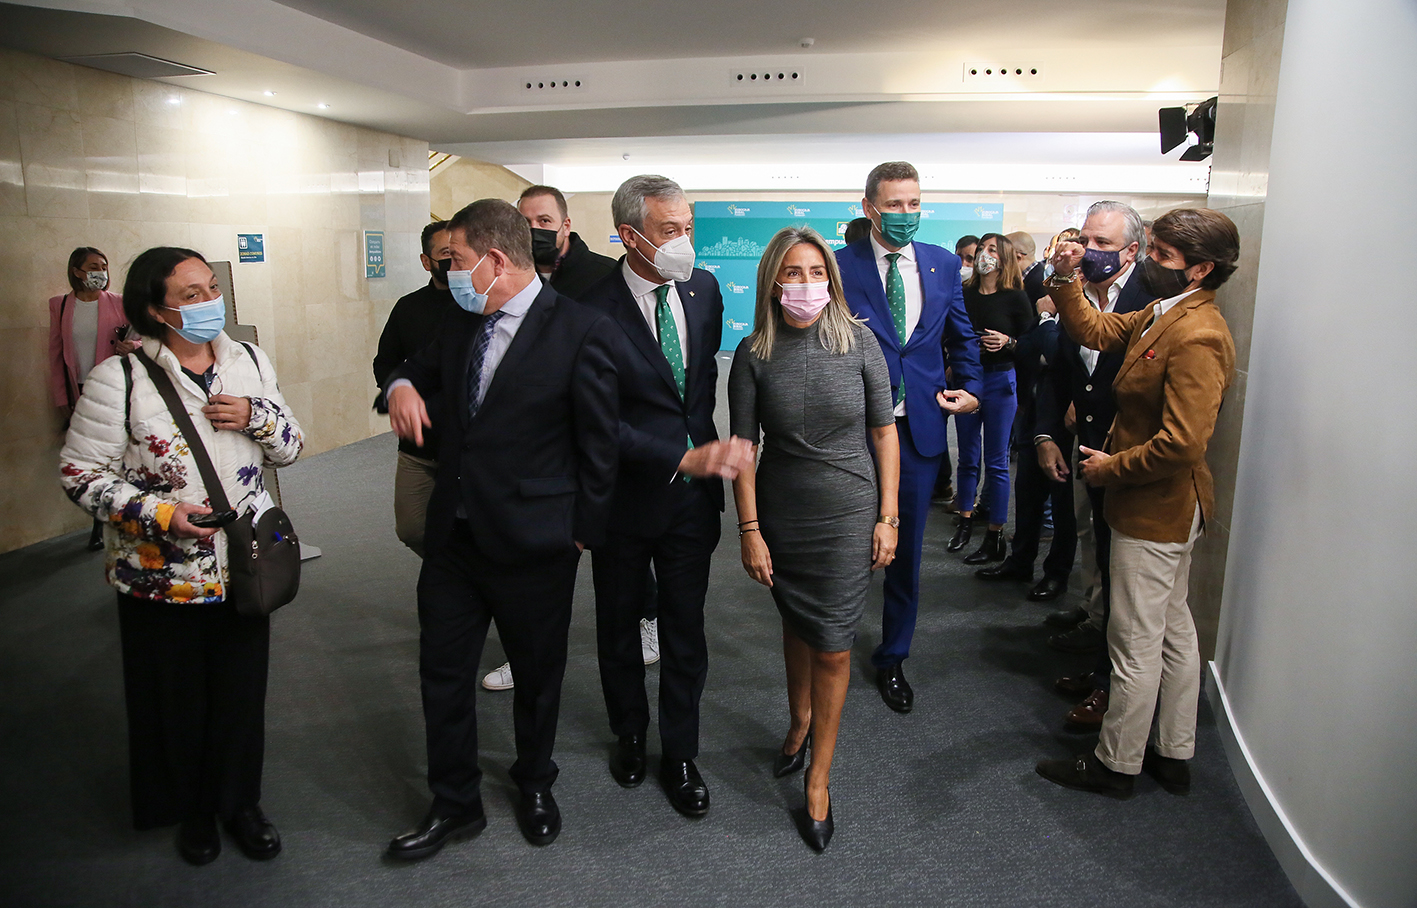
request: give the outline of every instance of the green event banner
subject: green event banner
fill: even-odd
[[[848,222],[864,215],[860,203],[803,201],[799,202],[697,202],[694,206],[694,239],[697,252],[696,266],[716,275],[724,298],[725,314],[722,350],[733,350],[752,329],[756,299],[756,279],[758,263],[772,237],[783,227],[806,225],[818,231],[835,250],[844,246],[843,236]],[[958,237],[1002,231],[1003,204],[952,203],[924,204],[916,240],[952,249]]]

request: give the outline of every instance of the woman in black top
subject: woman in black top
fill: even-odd
[[[1014,246],[1005,236],[991,233],[981,238],[976,249],[973,275],[963,283],[964,303],[979,338],[983,371],[983,391],[977,411],[956,416],[958,457],[957,491],[960,516],[957,530],[947,549],[953,553],[968,544],[972,534],[974,500],[979,476],[982,435],[983,460],[987,470],[983,509],[989,520],[987,536],[978,550],[963,559],[971,565],[1004,559],[1007,549],[1001,533],[1009,498],[1008,445],[1017,406],[1014,354],[1019,336],[1033,327],[1037,317],[1025,292]]]

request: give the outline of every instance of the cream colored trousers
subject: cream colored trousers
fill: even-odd
[[[1113,529],[1111,555],[1111,609],[1107,637],[1112,664],[1111,693],[1095,753],[1100,761],[1116,772],[1139,775],[1154,717],[1156,719],[1155,751],[1161,756],[1187,760],[1193,756],[1201,669],[1197,635],[1188,604],[1188,577],[1193,547],[1200,533],[1201,515],[1197,508],[1187,543],[1160,543],[1134,538]]]

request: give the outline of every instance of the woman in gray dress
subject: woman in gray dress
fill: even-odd
[[[836,262],[824,238],[809,228],[789,227],[775,235],[760,262],[754,331],[737,348],[729,379],[730,421],[733,434],[758,443],[761,425],[763,452],[757,467],[743,470],[734,481],[743,563],[751,578],[770,588],[782,621],[791,726],[773,768],[779,778],[803,767],[809,746],[815,752],[805,779],[806,807],[798,817],[799,832],[812,848],[824,850],[834,830],[827,782],[850,672],[850,652],[869,586],[870,572],[892,562],[897,542],[899,453],[887,367],[877,343],[846,306]]]

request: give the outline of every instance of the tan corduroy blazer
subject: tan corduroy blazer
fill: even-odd
[[[1204,520],[1209,518],[1214,506],[1213,481],[1205,457],[1223,398],[1234,377],[1235,348],[1230,332],[1210,290],[1198,290],[1176,304],[1148,330],[1156,306],[1125,314],[1100,313],[1085,300],[1079,281],[1050,291],[1070,337],[1089,348],[1126,354],[1112,387],[1118,408],[1105,449],[1112,456],[1099,472],[1100,485],[1106,489],[1105,517],[1111,527],[1127,535],[1156,542],[1186,542],[1198,503]]]

